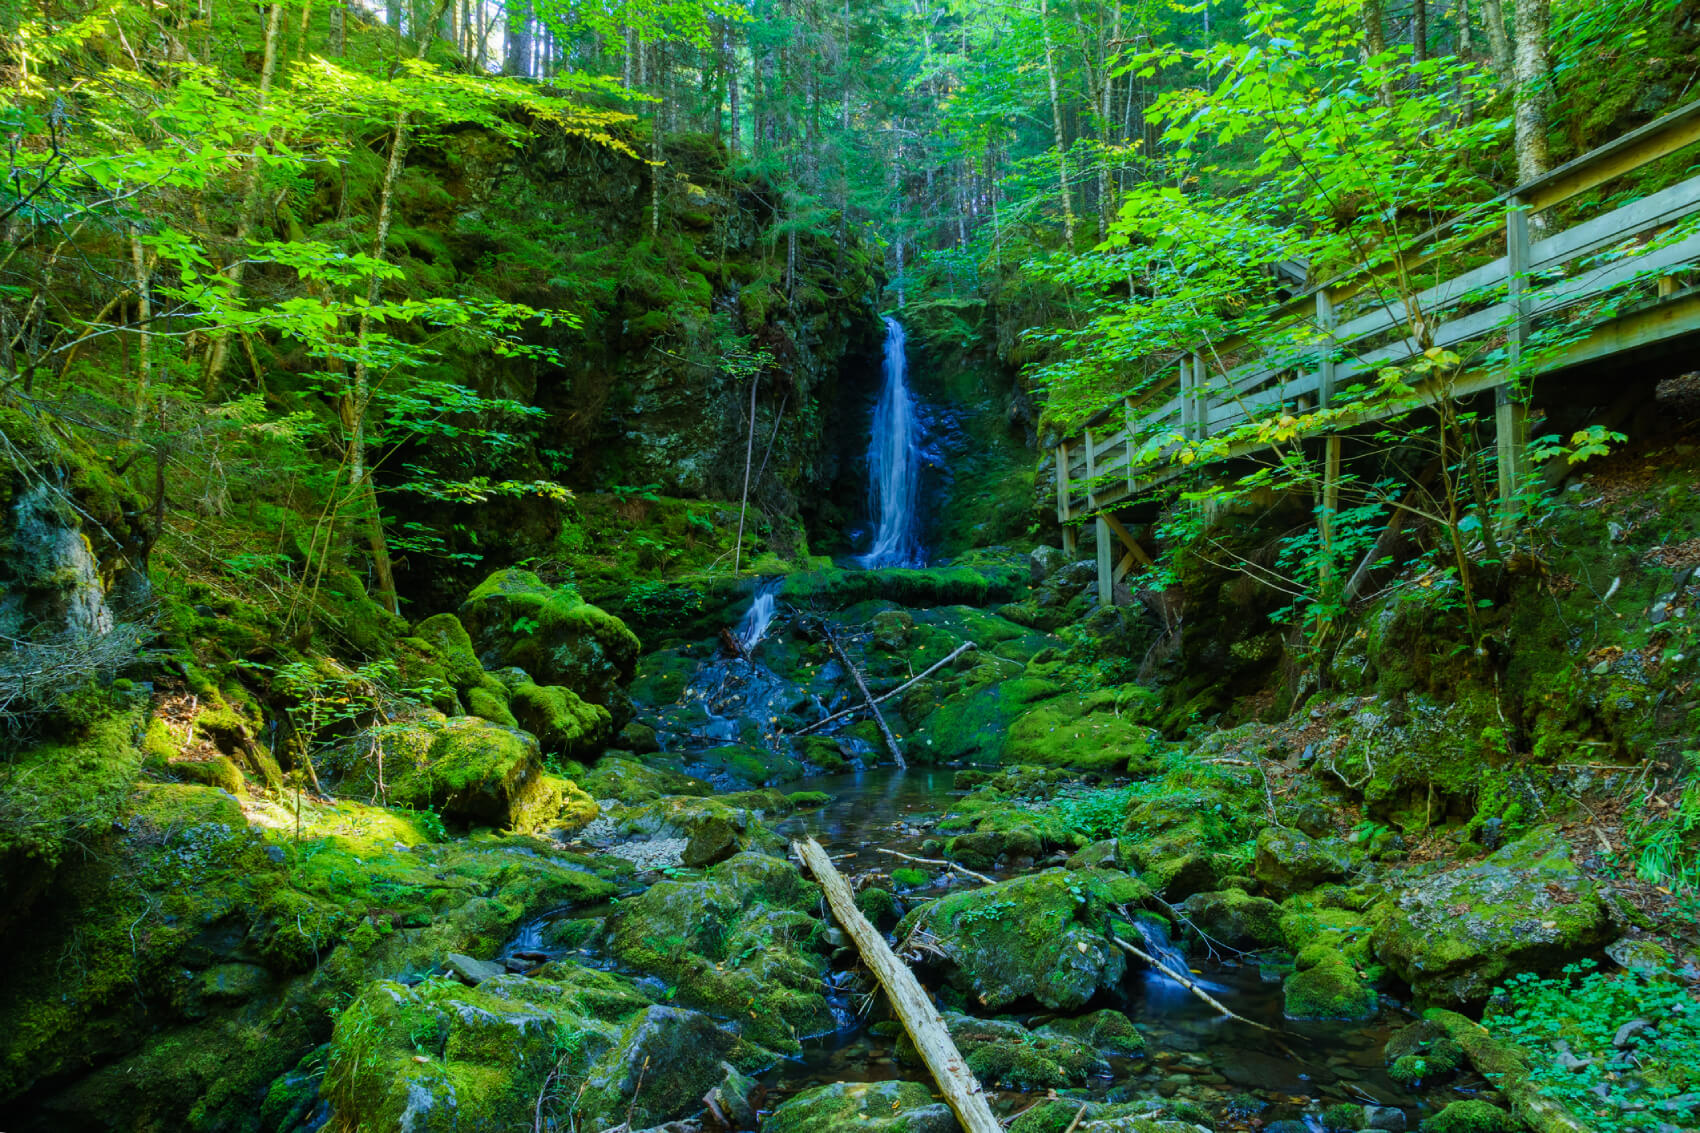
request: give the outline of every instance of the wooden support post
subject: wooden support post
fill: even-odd
[[[1203,355],[1195,352],[1192,356],[1192,374],[1194,439],[1200,441],[1206,440],[1210,433],[1208,383],[1207,378],[1208,371]]]
[[[1100,606],[1114,605],[1114,561],[1110,527],[1105,518],[1101,515],[1095,519],[1095,544]]]
[[[1115,516],[1105,513],[1104,520],[1125,546],[1129,554],[1147,568],[1154,568],[1156,564],[1128,529]]]
[[[1076,532],[1071,522],[1072,514],[1070,495],[1069,465],[1070,459],[1068,443],[1064,442],[1056,447],[1057,473],[1058,519],[1061,526],[1063,550],[1071,561],[1076,551]]]
[[[1343,440],[1339,435],[1330,435],[1325,438],[1324,475],[1319,523],[1324,547],[1324,579],[1331,580],[1334,574],[1332,556],[1340,494],[1341,460]]]
[[[1096,487],[1097,466],[1095,452],[1096,441],[1090,428],[1086,428],[1083,433],[1086,461],[1086,495],[1087,507],[1089,511],[1097,508]]]
[[[1529,211],[1525,203],[1513,196],[1507,212],[1507,292],[1513,320],[1508,337],[1508,354],[1514,380],[1531,332],[1527,277],[1530,261]],[[1498,491],[1502,514],[1509,516],[1520,481],[1526,438],[1527,408],[1515,395],[1512,381],[1495,388],[1495,418],[1498,473]]]
[[[1136,477],[1134,465],[1135,403],[1133,397],[1124,397],[1123,402],[1124,416],[1123,439],[1123,447],[1126,464],[1127,494],[1132,497],[1136,490]]]
[[[984,1093],[954,1043],[940,1015],[909,967],[899,960],[876,929],[858,910],[851,890],[818,843],[810,838],[791,846],[821,886],[834,917],[855,944],[861,956],[879,982],[928,1069],[966,1133],[1003,1133],[1003,1128],[994,1115]]]
[[[1333,399],[1336,381],[1336,363],[1334,359],[1336,316],[1332,300],[1327,287],[1316,291],[1316,313],[1317,325],[1323,336],[1318,371],[1318,407],[1327,407]]]
[[[1190,441],[1194,436],[1194,411],[1192,357],[1189,353],[1179,360],[1179,377],[1181,429],[1183,437]]]

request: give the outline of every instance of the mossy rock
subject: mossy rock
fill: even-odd
[[[1314,840],[1295,829],[1272,826],[1263,830],[1257,838],[1254,871],[1258,881],[1277,900],[1345,878],[1350,868],[1346,853],[1338,847]]]
[[[1440,1025],[1430,1020],[1420,1020],[1396,1032],[1385,1045],[1384,1057],[1390,1069],[1390,1078],[1407,1088],[1442,1083],[1457,1073],[1464,1060],[1463,1050]]]
[[[1353,968],[1342,957],[1332,956],[1308,969],[1293,972],[1283,981],[1284,1012],[1288,1018],[1298,1020],[1360,1021],[1374,1017],[1378,1010],[1377,995],[1362,982]]]
[[[1280,924],[1281,909],[1276,903],[1264,898],[1250,896],[1239,889],[1231,888],[1214,892],[1196,893],[1186,899],[1181,907],[1194,928],[1210,940],[1233,949],[1250,950],[1279,946],[1284,942]]]
[[[587,703],[570,689],[559,685],[545,686],[526,684],[514,690],[508,702],[508,706],[517,725],[536,736],[544,753],[564,759],[587,760],[599,756],[613,734],[613,718],[608,708],[600,704]]]
[[[574,1100],[574,1111],[595,1128],[651,1126],[690,1115],[703,1108],[702,1097],[730,1075],[741,1080],[740,1070],[753,1070],[772,1060],[771,1056],[697,1012],[666,1006],[649,1006],[625,1025],[612,1049],[591,1068]]]
[[[855,899],[858,910],[878,929],[887,930],[896,924],[899,918],[899,908],[895,897],[886,889],[875,887],[869,887],[858,892]]]
[[[532,572],[509,568],[490,575],[467,599],[459,612],[481,661],[488,668],[515,666],[523,669],[542,685],[564,685],[588,703],[605,706],[625,720],[623,685],[632,680],[640,647],[639,639],[618,618],[584,601],[571,587],[549,587]]]
[[[1016,565],[986,565],[980,567],[965,565],[913,569],[823,570],[787,575],[778,596],[796,606],[842,609],[870,600],[881,599],[912,608],[955,606],[983,607],[1010,600],[1025,583],[1024,571]]]
[[[911,913],[896,930],[899,937],[917,925],[935,937],[929,962],[943,966],[952,984],[971,993],[981,1005],[993,1011],[1027,999],[1058,1011],[1081,1008],[1097,991],[1118,985],[1126,971],[1126,960],[1109,935],[1113,898],[1105,884],[1088,873],[1054,869],[966,892],[950,894]]]
[[[1039,1029],[1040,1033],[1056,1034],[1085,1043],[1105,1055],[1142,1062],[1148,1055],[1147,1042],[1144,1035],[1127,1016],[1113,1009],[1106,1008],[1078,1017],[1052,1020]]]
[[[1115,712],[1116,694],[1113,689],[1059,697],[1030,708],[1013,723],[1005,747],[1005,759],[1021,763],[1147,775],[1156,771],[1164,744],[1157,730],[1133,722]]]
[[[712,793],[713,787],[703,780],[662,767],[649,764],[622,754],[611,754],[598,761],[593,768],[576,777],[577,782],[595,798],[632,804],[653,801],[666,796],[705,796]]]
[[[1422,997],[1437,1004],[1478,1004],[1504,979],[1515,971],[1549,971],[1602,947],[1615,936],[1613,910],[1600,884],[1580,871],[1570,857],[1569,847],[1554,827],[1544,827],[1475,864],[1440,871],[1409,884],[1396,895],[1390,915],[1380,923],[1372,938],[1375,955]]]
[[[1504,1110],[1488,1102],[1477,1099],[1452,1101],[1437,1114],[1424,1121],[1421,1127],[1423,1133],[1515,1133],[1523,1124]]]
[[[762,1133],[839,1133],[851,1129],[873,1133],[960,1133],[956,1118],[946,1104],[935,1099],[931,1090],[921,1083],[901,1081],[837,1083],[800,1092],[784,1102],[762,1122]]]
[[[484,668],[480,663],[468,631],[455,614],[445,612],[426,618],[413,628],[413,637],[426,645],[450,682],[456,690],[464,693],[481,682],[485,676]]]
[[[394,767],[389,783],[389,801],[420,810],[434,809],[451,821],[516,830],[533,829],[553,818],[562,800],[558,789],[551,792],[536,740],[527,733],[504,728],[473,716],[448,721],[437,729],[422,762]]]
[[[523,727],[509,706],[510,692],[499,683],[486,677],[486,681],[470,689],[466,694],[466,702],[468,713],[504,727],[515,728]],[[525,728],[537,735],[536,728]]]
[[[819,893],[787,860],[746,851],[712,867],[698,878],[663,881],[621,904],[609,923],[611,951],[622,963],[663,977],[678,986],[678,1002],[739,1022],[749,1039],[776,1050],[797,1053],[802,1038],[831,1030],[834,1021],[820,987],[825,968],[825,923],[818,919]]]

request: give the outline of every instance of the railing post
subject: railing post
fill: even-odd
[[[1318,408],[1326,408],[1334,397],[1336,378],[1336,364],[1334,358],[1334,333],[1337,326],[1336,315],[1330,292],[1325,287],[1316,291],[1316,318],[1319,329],[1324,333],[1318,370]]]
[[[1193,430],[1192,439],[1199,441],[1207,439],[1209,432],[1209,412],[1205,363],[1202,355],[1195,352],[1191,357],[1192,385],[1192,414]]]
[[[1507,211],[1507,300],[1512,319],[1508,339],[1508,360],[1513,372],[1520,364],[1531,332],[1527,274],[1530,261],[1529,210],[1522,200],[1512,197]],[[1527,430],[1527,407],[1513,396],[1513,384],[1508,380],[1495,387],[1495,419],[1499,498],[1502,512],[1509,515],[1520,482]],[[1515,379],[1515,374],[1507,374],[1508,379]]]
[[[1091,428],[1086,428],[1084,432],[1084,443],[1086,455],[1086,497],[1088,510],[1095,510],[1097,506],[1096,493],[1096,482],[1097,468],[1095,452],[1095,442]]]
[[[1070,522],[1071,518],[1069,478],[1069,447],[1066,441],[1058,444],[1056,448],[1058,507],[1058,518],[1062,533],[1063,549],[1067,555],[1072,556],[1075,551],[1075,532]]]
[[[1133,462],[1134,454],[1134,403],[1132,397],[1124,397],[1123,402],[1124,408],[1123,449],[1126,460],[1127,491],[1130,496],[1136,492],[1136,476]]]

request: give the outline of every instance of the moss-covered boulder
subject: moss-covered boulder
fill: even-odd
[[[933,938],[922,962],[943,967],[952,983],[970,992],[982,1006],[994,1010],[1028,999],[1055,1010],[1074,1010],[1084,1005],[1096,991],[1117,986],[1126,972],[1126,960],[1109,933],[1114,897],[1103,881],[1089,873],[1053,869],[966,892],[951,894],[911,912],[896,932],[899,939],[916,926]]]
[[[461,607],[460,615],[479,658],[487,669],[513,665],[523,669],[541,685],[564,685],[587,702],[609,708],[623,719],[626,714],[622,687],[632,679],[640,647],[638,638],[618,618],[584,601],[572,587],[550,587],[529,570],[509,569],[495,572],[476,588]]]
[[[1443,1082],[1454,1076],[1461,1067],[1464,1056],[1462,1049],[1443,1027],[1431,1020],[1420,1020],[1396,1032],[1384,1046],[1384,1058],[1394,1081],[1409,1089]]]
[[[1500,1107],[1479,1099],[1467,1099],[1450,1102],[1438,1113],[1424,1121],[1421,1127],[1422,1133],[1513,1133],[1522,1128],[1522,1123]]]
[[[1273,826],[1263,830],[1257,837],[1254,870],[1257,880],[1277,900],[1346,878],[1350,863],[1342,848],[1317,841],[1292,828]]]
[[[1372,1018],[1378,1010],[1378,1000],[1374,991],[1367,987],[1354,968],[1340,954],[1329,952],[1311,958],[1317,962],[1290,975],[1283,981],[1284,1012],[1289,1019],[1353,1021]]]
[[[663,977],[677,986],[679,1003],[740,1022],[748,1038],[772,1049],[796,1053],[803,1038],[830,1030],[834,1022],[820,986],[825,967],[825,925],[816,915],[820,903],[819,890],[783,859],[746,851],[714,866],[696,878],[663,881],[621,904],[610,921],[610,949],[622,963]]]
[[[801,1092],[784,1102],[762,1124],[762,1133],[840,1133],[852,1129],[869,1133],[959,1133],[961,1127],[946,1103],[935,1099],[928,1087],[915,1081],[837,1083]]]
[[[970,1072],[985,1086],[1027,1090],[1065,1088],[1083,1085],[1093,1076],[1109,1074],[1110,1064],[1089,1042],[1054,1030],[1032,1030],[1011,1019],[983,1019],[948,1011],[942,1017]],[[923,1063],[908,1036],[899,1041],[898,1056],[908,1064],[919,1067]]]
[[[1391,914],[1376,928],[1372,942],[1376,955],[1423,998],[1438,1004],[1473,1004],[1483,1002],[1496,984],[1517,970],[1548,971],[1601,947],[1615,937],[1613,907],[1600,883],[1582,873],[1571,859],[1568,845],[1554,827],[1544,827],[1473,865],[1438,871],[1406,885],[1393,902]]]
[[[1280,925],[1281,909],[1276,903],[1265,898],[1251,896],[1236,888],[1193,894],[1181,905],[1192,927],[1210,941],[1233,949],[1248,950],[1280,946],[1284,940]]]
[[[1083,694],[1064,695],[1036,704],[1019,717],[1011,727],[1004,749],[1005,759],[1011,762],[1147,775],[1156,771],[1164,744],[1157,730],[1134,722],[1116,711],[1118,691],[1110,689]]]
[[[610,710],[602,704],[587,703],[569,688],[558,685],[524,684],[513,691],[506,705],[517,725],[536,736],[544,754],[572,760],[591,760],[600,754],[613,735],[613,719]]]
[[[653,801],[664,796],[705,796],[712,793],[713,787],[703,780],[662,767],[644,763],[627,755],[612,752],[586,772],[575,776],[577,782],[594,797],[601,800],[612,800],[630,804]]]
[[[516,830],[538,829],[554,820],[563,801],[560,790],[546,782],[540,750],[533,736],[474,717],[462,717],[444,723],[434,729],[429,747],[418,761],[391,761],[387,796],[393,804],[424,810],[435,810],[451,821]]]
[[[725,1061],[751,1068],[768,1057],[697,1013],[653,1005],[624,978],[558,962],[550,966],[550,979],[496,976],[472,988],[450,980],[429,980],[413,987],[382,981],[369,985],[339,1018],[327,1052],[324,1091],[339,1122],[367,1133],[400,1133],[520,1127],[533,1119],[541,1097],[553,1107],[569,1107],[599,1128],[623,1122],[629,1110],[647,1123],[681,1117],[701,1107],[700,1097],[726,1074]]]

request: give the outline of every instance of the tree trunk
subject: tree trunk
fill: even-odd
[[[1501,0],[1482,0],[1482,14],[1494,68],[1502,83],[1511,82],[1513,75],[1512,53],[1507,33]]]
[[[1048,0],[1040,0],[1040,17],[1052,115],[1054,140],[1058,153],[1058,180],[1060,204],[1062,209],[1064,242],[1065,246],[1072,251],[1075,235],[1075,218],[1071,201],[1067,152],[1054,47],[1050,30]]]
[[[1428,24],[1426,0],[1413,0],[1412,17],[1412,39],[1414,60],[1420,62],[1429,58],[1428,37]]]
[[[225,273],[231,281],[231,295],[234,299],[241,294],[245,269],[247,245],[258,216],[260,200],[262,155],[267,143],[267,137],[257,138],[244,169],[244,194],[235,234],[234,259],[228,264]],[[268,10],[263,59],[257,95],[257,111],[263,113],[266,107],[276,68],[279,31],[281,24],[282,4],[274,1]],[[215,392],[229,351],[230,330],[214,330],[203,376],[203,388],[210,398]]]
[[[132,419],[132,433],[138,432],[146,415],[151,377],[151,303],[150,270],[139,237],[139,230],[132,225],[129,239],[133,276],[133,284],[137,298],[137,319],[138,333],[137,346],[138,368],[136,395]]]
[[[1550,15],[1550,0],[1515,0],[1514,119],[1519,182],[1526,183],[1543,175],[1548,169],[1547,127],[1550,97],[1551,67],[1547,38]]]
[[[507,0],[507,33],[504,48],[504,74],[527,77],[530,73],[530,58],[532,46],[532,0]]]
[[[1367,57],[1374,58],[1385,53],[1387,49],[1383,0],[1362,0],[1362,14],[1365,36],[1365,52]],[[1379,98],[1383,105],[1391,107],[1393,100],[1391,83],[1384,77],[1379,83]]]

